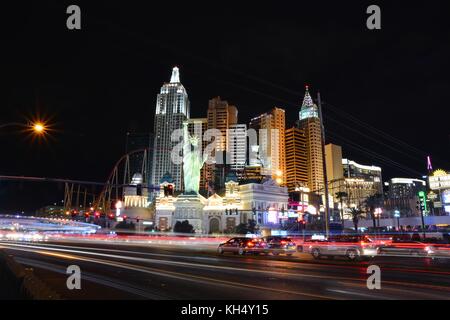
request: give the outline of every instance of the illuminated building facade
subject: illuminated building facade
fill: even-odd
[[[441,169],[437,169],[428,178],[429,186],[432,192],[427,196],[431,201],[432,205],[432,209],[435,214],[450,215],[450,173],[447,172]]]
[[[121,211],[122,215],[126,215],[131,220],[135,219],[144,220],[153,220],[153,214],[149,207],[150,204],[149,199],[148,189],[144,181],[143,176],[139,173],[135,173],[132,178],[130,185],[124,188],[124,196],[123,207]]]
[[[159,194],[155,198],[156,213],[155,218],[155,226],[157,230],[162,231],[168,231],[172,229],[173,221],[173,214],[175,210],[174,201],[175,203],[176,198],[174,195],[173,190],[175,190],[175,186],[174,181],[170,174],[166,173],[161,179],[159,184],[160,186]]]
[[[312,193],[324,193],[324,172],[323,163],[322,140],[322,128],[320,119],[318,106],[314,104],[309,92],[308,85],[306,89],[303,102],[299,114],[299,128],[304,131],[306,139],[306,146],[308,169],[308,186]]]
[[[373,188],[377,193],[382,194],[383,191],[382,186],[382,172],[381,168],[377,166],[373,166],[363,165],[359,164],[354,161],[346,159],[342,160],[344,178],[352,179],[361,179],[368,182],[373,182]]]
[[[264,174],[269,175],[280,185],[285,185],[286,181],[285,127],[285,110],[275,107],[270,111],[252,119],[248,127],[257,131],[258,137],[258,148],[259,156]],[[251,149],[257,146],[251,145]]]
[[[408,178],[392,178],[389,182],[388,196],[385,202],[385,209],[392,211],[398,210],[401,216],[416,216],[421,213],[416,209],[418,198],[418,193],[421,191],[426,191],[426,182],[423,180]]]
[[[189,196],[183,195],[175,196],[164,191],[170,185],[174,188],[173,181],[168,174],[161,181],[160,193],[156,198],[156,211],[155,224],[158,230],[165,231],[172,230],[176,222],[188,220],[197,233],[207,233],[232,232],[236,226],[242,223],[247,223],[249,219],[254,219],[260,227],[278,227],[282,220],[288,217],[288,195],[286,187],[281,187],[269,177],[262,183],[250,183],[240,186],[234,173],[229,173],[226,178],[224,195],[215,194],[206,198],[201,195]],[[192,206],[186,206],[187,202],[191,202]],[[182,204],[182,210],[177,206]]]
[[[363,207],[365,202],[369,197],[377,194],[381,195],[383,191],[382,186],[382,179],[381,168],[376,166],[361,165],[351,160],[346,159],[342,159],[343,175],[343,179],[335,179],[329,182],[330,191],[330,195],[334,198],[334,202],[338,204],[339,200],[336,196],[336,193],[340,192],[344,192],[348,195],[345,198],[345,205],[348,207],[356,207],[360,208]]]
[[[215,97],[209,101],[207,116],[207,125],[208,129],[218,129],[221,133],[221,139],[217,146],[217,151],[225,151],[227,143],[227,129],[229,129],[231,125],[237,124],[238,115],[238,111],[236,106],[227,104],[229,103],[223,100],[219,97]]]
[[[301,186],[307,185],[308,181],[308,161],[306,145],[307,142],[304,130],[296,127],[291,128],[286,130],[285,139],[286,176],[286,184],[288,188],[288,192],[291,193]]]
[[[260,165],[254,164],[256,165],[249,165],[245,166],[244,170],[243,175],[240,180],[242,184],[253,182],[253,183],[257,183],[261,182],[264,177],[262,173],[262,166]]]
[[[325,147],[325,154],[326,162],[327,176],[328,182],[341,179],[345,176],[344,175],[342,160],[342,147],[337,145],[331,144],[327,144]]]
[[[174,163],[171,158],[171,151],[180,142],[171,142],[171,134],[176,130],[182,130],[183,126],[183,122],[190,118],[190,105],[187,93],[184,87],[180,82],[179,69],[175,66],[172,71],[172,75],[169,83],[165,83],[161,88],[160,92],[157,97],[154,127],[154,145],[152,167],[152,184],[157,185],[165,173],[169,172],[174,179],[177,190],[182,190],[182,165]]]
[[[242,212],[246,214],[246,219],[254,219],[259,226],[272,226],[275,228],[279,225],[284,218],[287,218],[288,210],[288,195],[287,188],[278,185],[271,177],[265,179],[262,183],[250,183],[239,186],[240,197],[242,205]]]
[[[215,151],[211,155],[213,159],[216,163],[206,165],[206,178],[209,183],[213,183],[216,189],[220,189],[223,185],[225,177],[224,163],[226,162],[227,145],[228,137],[228,129],[232,126],[237,124],[238,116],[238,111],[235,105],[231,105],[226,101],[218,97],[209,100],[207,115],[207,130],[216,129],[220,131],[221,137],[217,143]]]

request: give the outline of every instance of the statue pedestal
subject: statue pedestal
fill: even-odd
[[[174,203],[175,210],[174,212],[172,226],[174,226],[177,221],[184,222],[182,221],[188,220],[190,224],[194,227],[195,233],[202,233],[206,231],[203,228],[203,210],[205,203],[206,199],[202,196],[196,193],[191,193],[189,194],[183,194],[179,195]]]

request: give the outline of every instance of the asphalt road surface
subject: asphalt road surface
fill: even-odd
[[[209,300],[224,299],[240,300],[311,299],[450,299],[450,265],[446,263],[436,263],[428,259],[416,257],[377,257],[370,261],[358,262],[350,262],[343,260],[313,260],[308,254],[298,253],[292,257],[276,256],[253,256],[217,255],[213,248],[193,248],[188,246],[115,244],[96,242],[78,242],[41,243],[24,243],[0,242],[0,249],[14,256],[15,260],[28,268],[32,268],[35,274],[66,299],[205,299]],[[67,277],[66,270],[69,265],[78,265],[81,270],[81,290],[69,290],[66,285]],[[370,290],[367,286],[367,267],[375,264],[381,268],[381,290]]]

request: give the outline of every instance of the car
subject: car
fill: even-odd
[[[319,259],[324,256],[332,258],[342,256],[346,257],[349,261],[354,261],[362,259],[368,259],[372,258],[378,254],[379,247],[368,237],[363,235],[338,235],[322,241],[306,242],[304,246],[314,259]]]
[[[387,255],[423,257],[431,258],[435,260],[439,260],[446,261],[450,260],[450,245],[447,239],[439,238],[428,238],[420,239],[420,241],[413,240],[407,236],[394,236],[392,241],[390,245],[385,246],[381,248],[381,253]]]
[[[268,237],[263,237],[262,239],[267,245],[267,252],[272,254],[273,255],[285,254],[289,256],[291,256],[297,251],[296,246],[296,245],[291,239],[287,237],[277,236],[266,236]]]
[[[418,257],[416,256],[427,257],[430,253],[430,245],[424,242],[401,238],[399,237],[394,237],[391,243],[380,247],[380,254],[384,255],[403,256],[411,256]]]
[[[227,252],[232,252],[230,253],[242,255],[249,253],[256,254],[267,253],[266,243],[260,238],[235,237],[230,239],[227,241],[219,245],[217,250],[219,254],[223,254]]]
[[[445,261],[450,262],[450,245],[445,243],[429,243],[425,249],[427,252],[429,257],[433,258],[433,259]]]

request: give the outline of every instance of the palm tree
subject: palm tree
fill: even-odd
[[[376,222],[375,209],[381,205],[382,199],[382,195],[378,193],[368,197],[365,201],[365,204],[366,208],[370,213],[371,217],[373,221],[373,226],[375,230],[376,227]]]
[[[348,197],[348,193],[346,192],[340,191],[336,193],[336,198],[339,199],[340,203],[340,207],[341,221],[342,225],[344,225],[344,211],[343,204],[344,198],[346,198]]]
[[[361,217],[363,217],[363,211],[357,208],[351,208],[349,212],[352,217],[352,219],[354,226],[355,232],[358,232],[358,224]]]

